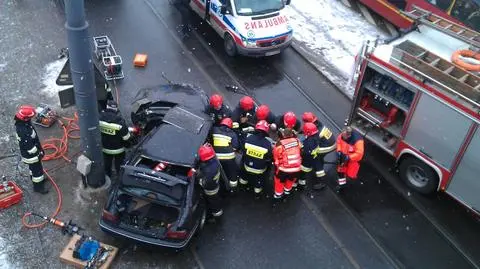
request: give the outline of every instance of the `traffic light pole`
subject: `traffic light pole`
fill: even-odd
[[[90,38],[88,34],[88,24],[85,18],[84,0],[65,0],[66,23],[65,25],[68,37],[69,56],[72,78],[74,86],[75,101],[79,119],[80,134],[83,153],[92,162],[89,174],[87,176],[87,184],[89,187],[96,188],[102,187],[105,183],[105,178],[101,140],[101,135],[98,125],[99,117],[97,105],[97,100],[94,76]]]

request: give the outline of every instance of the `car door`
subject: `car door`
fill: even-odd
[[[226,24],[224,20],[224,16],[231,16],[232,12],[232,7],[231,0],[211,0],[210,15],[211,16],[210,23],[212,27],[219,35],[223,38],[226,27]],[[221,13],[221,6],[225,6],[227,11],[225,15]]]

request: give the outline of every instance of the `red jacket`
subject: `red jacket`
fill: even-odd
[[[281,171],[288,173],[293,173],[301,171],[301,165],[302,161],[301,156],[301,146],[300,141],[296,138],[287,138],[279,141],[274,149],[274,158],[275,166]]]
[[[363,159],[364,153],[364,141],[362,137],[357,133],[353,132],[350,138],[346,140],[343,139],[341,133],[337,138],[337,151],[342,153],[349,157],[349,160],[343,165],[339,165],[336,170],[341,173],[345,173],[347,177],[354,179],[356,178],[361,165],[358,163]]]

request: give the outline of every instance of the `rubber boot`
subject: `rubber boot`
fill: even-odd
[[[35,182],[34,181],[33,186],[34,192],[36,192],[42,194],[47,194],[49,192],[45,187],[45,180],[42,181],[37,183]]]

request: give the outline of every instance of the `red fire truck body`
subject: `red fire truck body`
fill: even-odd
[[[453,63],[450,58],[459,50],[480,51],[480,34],[446,20],[438,21],[439,17],[419,21],[417,28],[387,43],[369,42],[363,46],[361,54],[356,58],[356,70],[353,81],[355,86],[353,105],[347,122],[367,139],[396,158],[400,177],[413,189],[424,194],[436,191],[444,191],[473,210],[480,211],[480,72],[466,70]],[[480,65],[480,61],[471,63]]]

